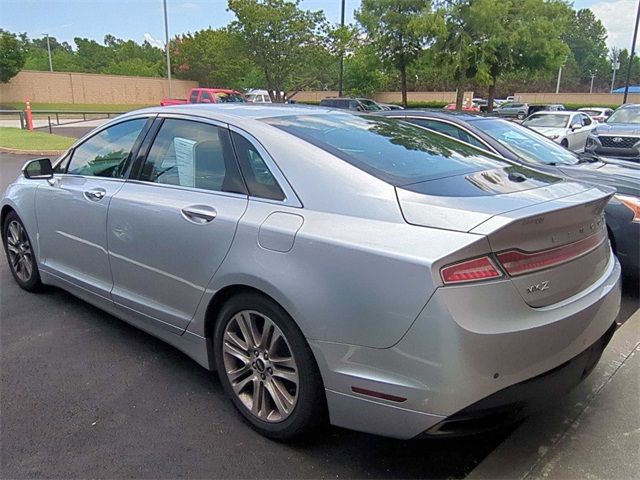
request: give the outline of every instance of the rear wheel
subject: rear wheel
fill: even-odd
[[[267,297],[254,293],[233,296],[224,306],[218,317],[214,334],[216,366],[222,385],[238,410],[254,429],[266,436],[277,439],[293,439],[304,435],[324,422],[326,409],[325,395],[317,365],[306,340],[289,315],[278,305]]]
[[[562,146],[568,149],[569,145],[568,141],[567,139],[563,139],[561,142],[561,146]]]
[[[11,272],[15,280],[21,288],[30,291],[34,291],[39,290],[42,286],[31,242],[22,222],[16,213],[12,211],[7,216],[3,225],[3,242],[7,258]]]

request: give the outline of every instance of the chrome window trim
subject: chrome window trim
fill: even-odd
[[[158,187],[191,192],[209,194],[222,196],[235,198],[248,199],[248,195],[241,193],[229,192],[218,190],[213,190],[169,184],[158,183],[135,179],[126,179],[126,183],[136,184],[154,187]]]
[[[391,118],[403,120],[404,119],[413,119],[420,120],[422,119],[434,121],[447,124],[460,129],[478,141],[486,147],[485,150],[489,153],[496,155],[503,159],[502,155],[482,139],[468,129],[453,122],[435,117],[413,116],[403,115],[405,116],[387,116],[387,118]],[[453,139],[456,140],[464,144],[469,145],[475,148],[481,148],[477,146],[456,138]],[[448,138],[453,138],[445,134],[429,129],[429,130],[447,137]],[[427,129],[429,128],[419,125],[415,125]]]
[[[284,175],[268,152],[263,146],[254,136],[242,129],[230,124],[228,126],[231,131],[241,136],[251,144],[259,153],[275,179],[285,196],[284,200],[277,200],[249,195],[250,200],[258,201],[266,203],[289,206],[297,208],[304,208],[302,203]]]

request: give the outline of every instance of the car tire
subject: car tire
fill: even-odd
[[[569,148],[569,144],[567,139],[563,139],[560,144],[562,147],[563,145],[563,147],[568,149]]]
[[[298,327],[284,309],[271,299],[258,293],[241,293],[229,299],[222,307],[217,318],[214,334],[214,352],[217,371],[223,387],[244,419],[257,431],[267,437],[280,440],[292,440],[301,438],[326,423],[326,398],[319,370],[310,348]]]
[[[31,241],[24,225],[15,211],[10,211],[6,217],[2,226],[2,240],[10,270],[14,279],[19,286],[25,290],[32,292],[38,291],[42,289],[42,285],[36,260]]]

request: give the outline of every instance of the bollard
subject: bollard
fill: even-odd
[[[27,129],[30,131],[33,131],[33,118],[30,104],[29,100],[26,101],[25,116]]]
[[[50,134],[54,133],[52,131],[51,116],[49,114],[48,119],[48,124],[49,132]]]

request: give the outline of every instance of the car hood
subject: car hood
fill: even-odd
[[[640,196],[640,166],[623,166],[618,164],[605,162],[598,162],[593,164],[581,164],[573,166],[563,166],[559,167],[560,171],[568,177],[575,180],[613,187],[620,193]]]
[[[602,134],[607,135],[640,135],[640,124],[622,124],[624,123],[616,124],[612,124],[604,123],[597,125],[593,132],[598,135]]]
[[[537,132],[543,134],[541,135],[549,136],[558,135],[562,135],[566,132],[566,128],[552,127],[538,127],[532,126],[534,127],[528,127]],[[523,125],[526,126],[528,125]]]

